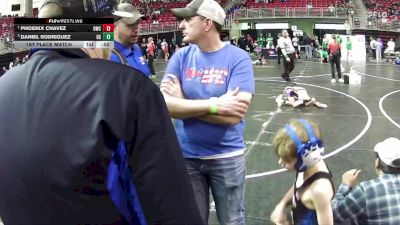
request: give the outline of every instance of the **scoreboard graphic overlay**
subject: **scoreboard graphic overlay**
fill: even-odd
[[[114,18],[81,18],[77,19],[59,18],[46,19],[32,18],[15,18],[14,23],[15,38],[14,45],[17,48],[114,48]]]

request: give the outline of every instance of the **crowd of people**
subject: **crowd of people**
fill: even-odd
[[[13,39],[14,31],[13,33],[14,26],[13,21],[8,19],[0,19],[1,26],[0,31],[0,41],[5,42],[11,42],[14,38]]]
[[[188,1],[186,0],[181,1],[175,0],[170,0],[166,1],[160,0],[140,0],[138,1],[132,1],[132,4],[145,16],[147,21],[150,20],[152,24],[158,24],[163,22],[165,21],[161,21],[160,16],[169,13],[168,3],[174,3],[172,2],[181,3],[188,3]],[[153,5],[159,3],[164,3],[159,6],[153,8]]]
[[[392,1],[386,2],[388,1],[369,0],[365,0],[365,4],[368,10],[368,22],[369,26],[377,26],[381,29],[387,29],[400,31],[400,3],[397,1]]]
[[[10,62],[8,66],[3,66],[0,70],[0,77],[6,73],[6,72],[14,67],[24,64],[28,59],[28,55],[26,55],[21,58],[16,56],[14,60]]]
[[[382,62],[385,57],[388,61],[394,62],[395,57],[396,59],[395,53],[396,45],[392,37],[386,44],[386,48],[382,39],[378,37],[378,38],[371,36],[370,39],[368,48],[368,57],[369,55],[371,61]]]
[[[383,1],[369,0],[365,0],[365,4],[368,9],[370,12],[370,17],[377,18],[389,17],[394,16],[399,17],[400,15],[400,3],[396,1],[392,1],[388,7],[386,4],[387,3]]]

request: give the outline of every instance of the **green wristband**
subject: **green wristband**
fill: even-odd
[[[218,112],[217,99],[219,98],[215,97],[211,97],[213,98],[210,98],[210,107],[209,105],[210,113],[213,114],[217,114]]]

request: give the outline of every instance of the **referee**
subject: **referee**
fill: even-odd
[[[284,79],[288,82],[292,81],[291,80],[290,78],[290,74],[294,69],[294,63],[296,56],[294,47],[290,38],[287,30],[282,30],[282,36],[278,41],[284,60],[283,59],[284,65],[284,71],[281,76]]]

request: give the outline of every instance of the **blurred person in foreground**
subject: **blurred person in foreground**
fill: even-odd
[[[0,216],[5,224],[114,224],[144,225],[149,224],[201,224],[192,189],[172,124],[162,96],[157,86],[138,71],[130,67],[105,60],[109,58],[110,49],[32,49],[29,60],[25,64],[12,69],[0,78],[0,105],[4,106],[0,110]],[[43,2],[39,12],[39,18],[68,18],[99,17],[114,8],[102,1],[103,10],[94,11],[86,10],[81,1],[50,0]],[[88,10],[95,8],[87,5]]]
[[[375,145],[374,150],[376,157],[374,163],[375,170],[378,177],[374,179],[362,182],[357,185],[357,180],[362,170],[354,169],[350,170],[344,173],[342,177],[342,183],[339,188],[332,201],[332,206],[335,224],[342,225],[354,224],[371,225],[379,224],[380,225],[396,225],[400,224],[400,140],[392,137],[385,140]]]

